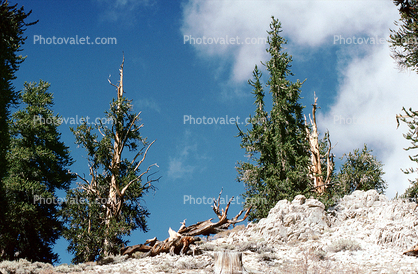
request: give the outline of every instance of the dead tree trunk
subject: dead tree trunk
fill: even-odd
[[[251,206],[247,209],[243,209],[232,219],[227,219],[227,213],[231,202],[233,201],[234,197],[231,198],[225,208],[225,210],[220,210],[220,200],[222,189],[217,200],[213,199],[214,201],[213,210],[218,217],[219,221],[215,223],[212,222],[212,218],[208,220],[192,225],[188,227],[185,226],[185,219],[182,223],[182,225],[178,231],[179,234],[186,236],[195,236],[199,235],[208,236],[211,234],[216,234],[223,231],[227,230],[229,226],[234,225],[245,220],[248,216],[251,209]],[[244,217],[242,219],[238,219],[242,214],[246,210]]]
[[[96,178],[98,175],[94,167],[90,165],[90,174],[92,178],[90,182],[77,174],[77,176],[87,183],[79,186],[86,191],[90,192],[97,196],[101,201],[106,200],[103,205],[106,209],[104,220],[107,230],[109,232],[112,219],[118,219],[120,215],[122,207],[125,202],[125,195],[129,187],[133,184],[141,181],[142,177],[149,172],[152,166],[157,166],[157,163],[150,166],[138,176],[130,181],[125,185],[121,185],[119,178],[120,176],[120,169],[124,147],[130,142],[130,134],[137,131],[143,127],[143,124],[136,126],[135,124],[138,122],[140,113],[134,116],[126,125],[124,120],[126,113],[121,106],[124,92],[123,85],[123,79],[124,57],[119,70],[120,79],[118,85],[113,84],[109,79],[109,83],[117,89],[117,101],[115,117],[112,128],[113,145],[109,152],[111,155],[111,161],[107,167],[110,172],[109,177],[109,190],[106,198],[98,188]],[[133,159],[131,165],[135,164],[131,172],[135,173],[146,158],[149,149],[155,141],[154,140],[138,152]],[[104,246],[103,248],[105,256],[110,255],[110,252],[114,252],[113,246],[117,235],[112,235],[106,232],[104,236]],[[99,127],[100,134],[104,137],[110,137],[105,135],[106,132],[102,132]],[[146,183],[150,186],[154,180],[150,180]],[[134,162],[139,158],[138,164]]]
[[[310,176],[313,181],[313,188],[317,193],[321,194],[325,192],[326,186],[330,183],[331,179],[331,175],[334,167],[333,155],[330,154],[331,150],[331,142],[329,136],[329,132],[325,132],[325,139],[329,145],[327,151],[325,155],[321,155],[320,147],[318,137],[318,132],[316,120],[317,98],[314,93],[314,102],[312,112],[312,120],[309,114],[309,116],[312,129],[308,127],[306,116],[305,117],[305,126],[310,146],[311,156],[311,164],[309,168]],[[326,158],[327,168],[327,175],[325,181],[323,178],[321,163],[321,159]]]
[[[117,125],[114,134],[113,152],[111,165],[110,167],[111,173],[109,194],[107,200],[107,208],[106,212],[105,223],[109,231],[110,223],[111,219],[116,217],[118,213],[118,208],[120,204],[121,206],[123,201],[120,201],[120,193],[118,187],[117,179],[119,176],[119,167],[121,160],[121,156],[123,148],[121,137],[120,127]],[[124,59],[119,70],[120,74],[119,86],[113,85],[109,80],[109,83],[117,88],[117,99],[118,101],[117,112],[118,110],[116,123],[120,123],[119,119],[120,115],[120,101],[123,95],[123,73]],[[109,256],[110,246],[112,243],[111,235],[105,235],[104,246],[104,252],[105,256]]]
[[[186,254],[192,244],[199,240],[198,235],[208,236],[214,234],[227,230],[229,226],[234,225],[245,220],[248,216],[251,208],[241,210],[233,219],[228,219],[227,215],[229,207],[234,198],[233,196],[229,201],[224,210],[219,208],[222,189],[217,200],[213,199],[215,204],[212,207],[219,220],[218,222],[212,222],[212,218],[208,220],[186,227],[185,220],[181,222],[181,226],[177,232],[169,228],[169,233],[170,237],[163,241],[159,241],[155,238],[147,241],[145,244],[132,246],[121,249],[121,255],[130,255],[137,251],[148,252],[148,256],[154,256],[161,253],[180,254]],[[245,210],[246,210],[244,217],[242,219],[238,219]]]

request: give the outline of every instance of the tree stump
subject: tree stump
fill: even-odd
[[[240,252],[222,251],[224,252],[216,252],[214,255],[215,262],[214,265],[214,273],[217,274],[241,274],[246,273],[243,267],[242,260],[242,253]]]

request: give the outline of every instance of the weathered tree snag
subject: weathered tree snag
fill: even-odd
[[[200,238],[195,236],[200,235],[207,236],[227,230],[229,226],[244,221],[248,216],[251,208],[241,210],[233,219],[227,219],[227,213],[230,205],[234,198],[233,196],[229,201],[224,210],[220,210],[220,198],[222,191],[222,189],[217,200],[213,199],[215,204],[212,207],[215,213],[218,217],[219,221],[215,223],[212,222],[212,218],[208,220],[186,227],[185,220],[181,222],[181,226],[177,232],[169,228],[169,238],[163,241],[159,241],[155,238],[148,240],[143,244],[133,246],[125,247],[120,250],[120,255],[131,255],[137,251],[146,252],[148,256],[154,256],[163,253],[178,254],[182,255],[187,253],[191,245],[200,240]],[[242,219],[238,219],[242,214],[246,210],[244,217]]]
[[[130,256],[136,252],[145,252],[147,256],[153,256],[157,255],[161,253],[169,253],[172,255],[177,254],[181,255],[185,254],[189,249],[191,244],[201,239],[197,237],[183,236],[178,236],[174,238],[168,238],[163,241],[159,241],[155,238],[147,241],[143,244],[136,245],[122,248],[120,251],[120,255],[126,255]]]
[[[170,240],[170,238],[167,239],[162,242],[157,242],[152,248],[147,255],[149,256],[153,256],[157,255],[161,253],[169,253],[172,255],[176,254],[183,255],[189,250],[189,246],[199,239],[194,237],[186,236],[180,236],[178,237]]]
[[[215,204],[212,207],[215,213],[218,217],[219,221],[215,223],[212,222],[212,218],[208,220],[201,222],[195,224],[187,227],[185,225],[185,219],[182,223],[182,225],[178,231],[181,235],[188,236],[195,236],[199,235],[208,236],[211,234],[216,234],[223,231],[227,230],[230,225],[234,225],[245,220],[248,216],[251,209],[251,207],[242,210],[232,219],[227,219],[227,213],[231,202],[233,201],[234,197],[231,198],[225,208],[225,210],[219,210],[220,202],[220,198],[222,191],[221,189],[217,200],[213,199]],[[238,220],[242,213],[246,210],[246,212],[243,218]]]
[[[155,236],[153,239],[149,239],[143,244],[142,244],[131,246],[121,248],[120,253],[122,255],[129,255],[129,256],[136,252],[148,252],[151,250],[152,246],[154,246],[156,242],[158,242],[157,238]]]
[[[324,193],[327,185],[330,184],[332,171],[334,166],[333,155],[330,154],[332,148],[328,130],[325,134],[325,138],[329,146],[326,154],[322,156],[321,153],[318,138],[318,133],[316,120],[317,98],[314,93],[314,102],[312,112],[312,120],[309,114],[310,122],[312,126],[312,132],[308,126],[306,116],[305,117],[305,126],[310,146],[311,153],[311,157],[310,176],[314,183],[313,189],[320,194]],[[323,179],[321,165],[321,159],[325,157],[327,164],[327,176],[325,180]]]
[[[328,130],[325,134],[325,138],[328,144],[329,144],[326,155],[325,155],[327,163],[327,175],[326,179],[324,183],[325,187],[331,183],[331,178],[332,172],[334,168],[335,163],[334,162],[334,155],[331,154],[331,148],[332,150],[331,143],[329,136],[329,132]]]
[[[216,252],[214,256],[214,273],[217,274],[238,274],[245,273],[242,262],[242,253],[238,252],[225,251],[221,252]]]
[[[127,247],[120,248],[122,249],[120,251],[121,255],[131,255],[136,252],[148,252],[150,251],[152,247],[144,244],[138,244],[140,245],[136,245]]]
[[[117,86],[108,79],[109,83],[117,89],[117,106],[116,117],[110,130],[114,139],[112,147],[109,152],[111,155],[111,161],[107,164],[106,168],[109,172],[105,181],[109,183],[109,190],[107,194],[100,191],[97,183],[98,171],[96,166],[90,165],[91,182],[76,173],[75,174],[78,178],[82,179],[85,183],[78,186],[88,193],[92,193],[102,201],[106,201],[101,205],[107,209],[104,218],[104,224],[108,227],[103,236],[104,240],[103,252],[105,256],[109,255],[115,251],[114,246],[117,244],[116,235],[109,232],[111,227],[111,221],[120,219],[122,208],[128,198],[126,196],[129,188],[134,184],[141,183],[144,192],[149,189],[154,189],[152,183],[159,179],[151,179],[148,175],[146,183],[142,183],[143,177],[148,174],[153,166],[159,167],[155,164],[149,165],[139,176],[137,175],[125,184],[122,184],[120,178],[120,172],[123,150],[128,147],[133,134],[143,127],[143,124],[137,126],[136,124],[139,120],[140,112],[136,115],[125,125],[124,114],[121,108],[123,102],[122,100],[124,92],[123,82],[124,56],[119,71],[120,79]],[[140,172],[140,167],[144,161],[150,148],[155,143],[155,140],[145,146],[137,152],[130,163],[134,167],[128,171],[135,174]],[[98,128],[98,130],[103,137],[107,135]],[[88,231],[92,228],[89,224]]]

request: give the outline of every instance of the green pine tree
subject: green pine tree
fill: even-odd
[[[84,147],[87,151],[90,173],[90,180],[78,175],[82,182],[74,189],[68,193],[66,202],[63,207],[62,214],[67,224],[63,235],[70,241],[69,249],[75,256],[73,260],[74,263],[97,260],[107,255],[118,254],[120,249],[125,242],[122,237],[130,234],[132,230],[139,228],[143,231],[147,231],[147,224],[146,219],[149,215],[148,210],[142,205],[141,201],[146,193],[154,188],[152,179],[149,173],[152,165],[141,171],[140,169],[150,147],[155,141],[150,143],[140,134],[140,130],[143,126],[140,122],[139,114],[132,113],[132,103],[123,96],[123,62],[120,71],[120,83],[116,86],[118,97],[110,103],[110,110],[105,112],[109,124],[102,123],[91,125],[86,122],[72,130],[76,138],[76,143]],[[145,180],[143,175],[148,175]],[[123,153],[124,149],[129,151]],[[133,156],[131,160],[127,158]]]
[[[418,111],[413,111],[411,108],[407,110],[403,108],[405,115],[397,115],[397,121],[399,127],[399,120],[407,125],[409,129],[407,133],[403,135],[405,139],[409,140],[412,144],[411,146],[405,149],[406,151],[418,149]],[[413,180],[409,180],[411,185],[405,192],[402,196],[408,198],[416,198],[418,194],[418,177]],[[418,173],[418,168],[411,167],[405,170],[401,170],[406,174]],[[409,156],[410,160],[418,164],[418,154],[415,153],[411,156]]]
[[[418,49],[416,46],[418,43],[418,1],[414,0],[394,0],[395,5],[399,7],[399,12],[401,17],[399,21],[395,22],[395,25],[400,27],[396,30],[390,30],[391,33],[389,42],[391,43],[392,56],[401,68],[410,68],[418,73]]]
[[[269,211],[281,199],[293,199],[296,195],[307,192],[311,187],[308,176],[309,156],[309,150],[302,111],[304,107],[299,103],[302,83],[298,80],[294,83],[287,79],[291,75],[290,66],[292,59],[282,48],[287,42],[280,34],[282,24],[272,17],[268,39],[269,47],[267,51],[271,57],[265,66],[270,76],[267,86],[272,97],[272,108],[269,114],[265,109],[264,97],[265,96],[261,82],[261,73],[256,66],[253,73],[254,79],[248,83],[253,87],[256,109],[254,117],[250,117],[251,128],[244,132],[239,129],[239,136],[241,140],[241,148],[245,149],[250,162],[239,162],[237,168],[238,174],[238,181],[244,183],[246,191],[242,196],[246,200],[244,207],[254,206],[249,216],[249,220],[258,220],[267,216]]]
[[[25,258],[29,260],[45,262],[57,262],[58,256],[52,250],[53,245],[60,235],[62,228],[62,223],[57,217],[58,207],[56,196],[56,190],[66,190],[74,177],[69,173],[68,168],[72,163],[68,148],[60,141],[60,134],[57,128],[59,124],[59,117],[53,114],[51,108],[53,104],[53,95],[47,91],[50,85],[42,80],[38,83],[26,83],[20,97],[26,107],[13,114],[10,123],[11,143],[7,159],[10,164],[8,175],[4,180],[5,193],[9,208],[5,213],[8,224],[8,236],[3,246],[3,258],[10,260],[18,258]]]
[[[394,24],[400,27],[398,30],[391,30],[390,41],[393,54],[392,57],[398,63],[399,67],[408,69],[409,68],[418,73],[418,50],[417,46],[418,42],[418,1],[414,0],[394,0],[395,5],[399,6],[400,20]],[[412,150],[418,148],[418,111],[413,111],[412,108],[407,109],[403,106],[404,115],[397,115],[396,117],[399,127],[399,120],[408,126],[409,130],[406,134],[402,134],[406,139],[411,141],[412,145],[404,150]],[[402,196],[409,198],[416,198],[418,194],[418,178],[410,181],[411,185]],[[406,174],[418,173],[418,168],[411,168],[402,171]],[[418,153],[409,157],[411,161],[418,163]]]
[[[18,54],[27,37],[22,37],[26,26],[33,24],[24,22],[31,12],[25,13],[22,7],[17,9],[17,5],[9,6],[8,0],[0,0],[0,209],[0,254],[2,253],[2,249],[9,240],[8,230],[9,231],[8,221],[5,218],[5,214],[8,210],[3,180],[7,173],[8,165],[6,156],[10,143],[10,139],[8,121],[10,118],[10,107],[16,105],[18,96],[12,84],[12,80],[16,79],[15,74],[24,58]]]
[[[17,104],[18,95],[13,86],[11,81],[16,79],[15,74],[19,67],[25,58],[17,54],[22,51],[21,47],[24,43],[26,39],[23,34],[25,27],[37,23],[25,23],[24,20],[29,16],[31,12],[25,13],[23,7],[17,9],[17,5],[9,6],[8,0],[0,0],[0,77],[0,141],[0,179],[3,178],[7,170],[6,154],[10,140],[9,139],[8,120],[10,117],[10,113],[9,106]]]
[[[382,168],[383,164],[372,155],[372,150],[368,150],[366,144],[364,144],[363,150],[355,149],[352,154],[351,152],[342,156],[341,159],[347,158],[342,166],[337,176],[338,184],[333,188],[339,193],[335,193],[340,197],[349,194],[356,190],[362,190],[366,191],[374,188],[379,194],[384,194],[387,184],[382,177],[384,173]]]

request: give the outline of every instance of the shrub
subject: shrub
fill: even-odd
[[[359,243],[353,240],[349,239],[340,239],[337,241],[332,243],[330,247],[329,246],[329,251],[333,252],[337,252],[346,250],[351,251],[356,251],[361,249],[361,247]]]

